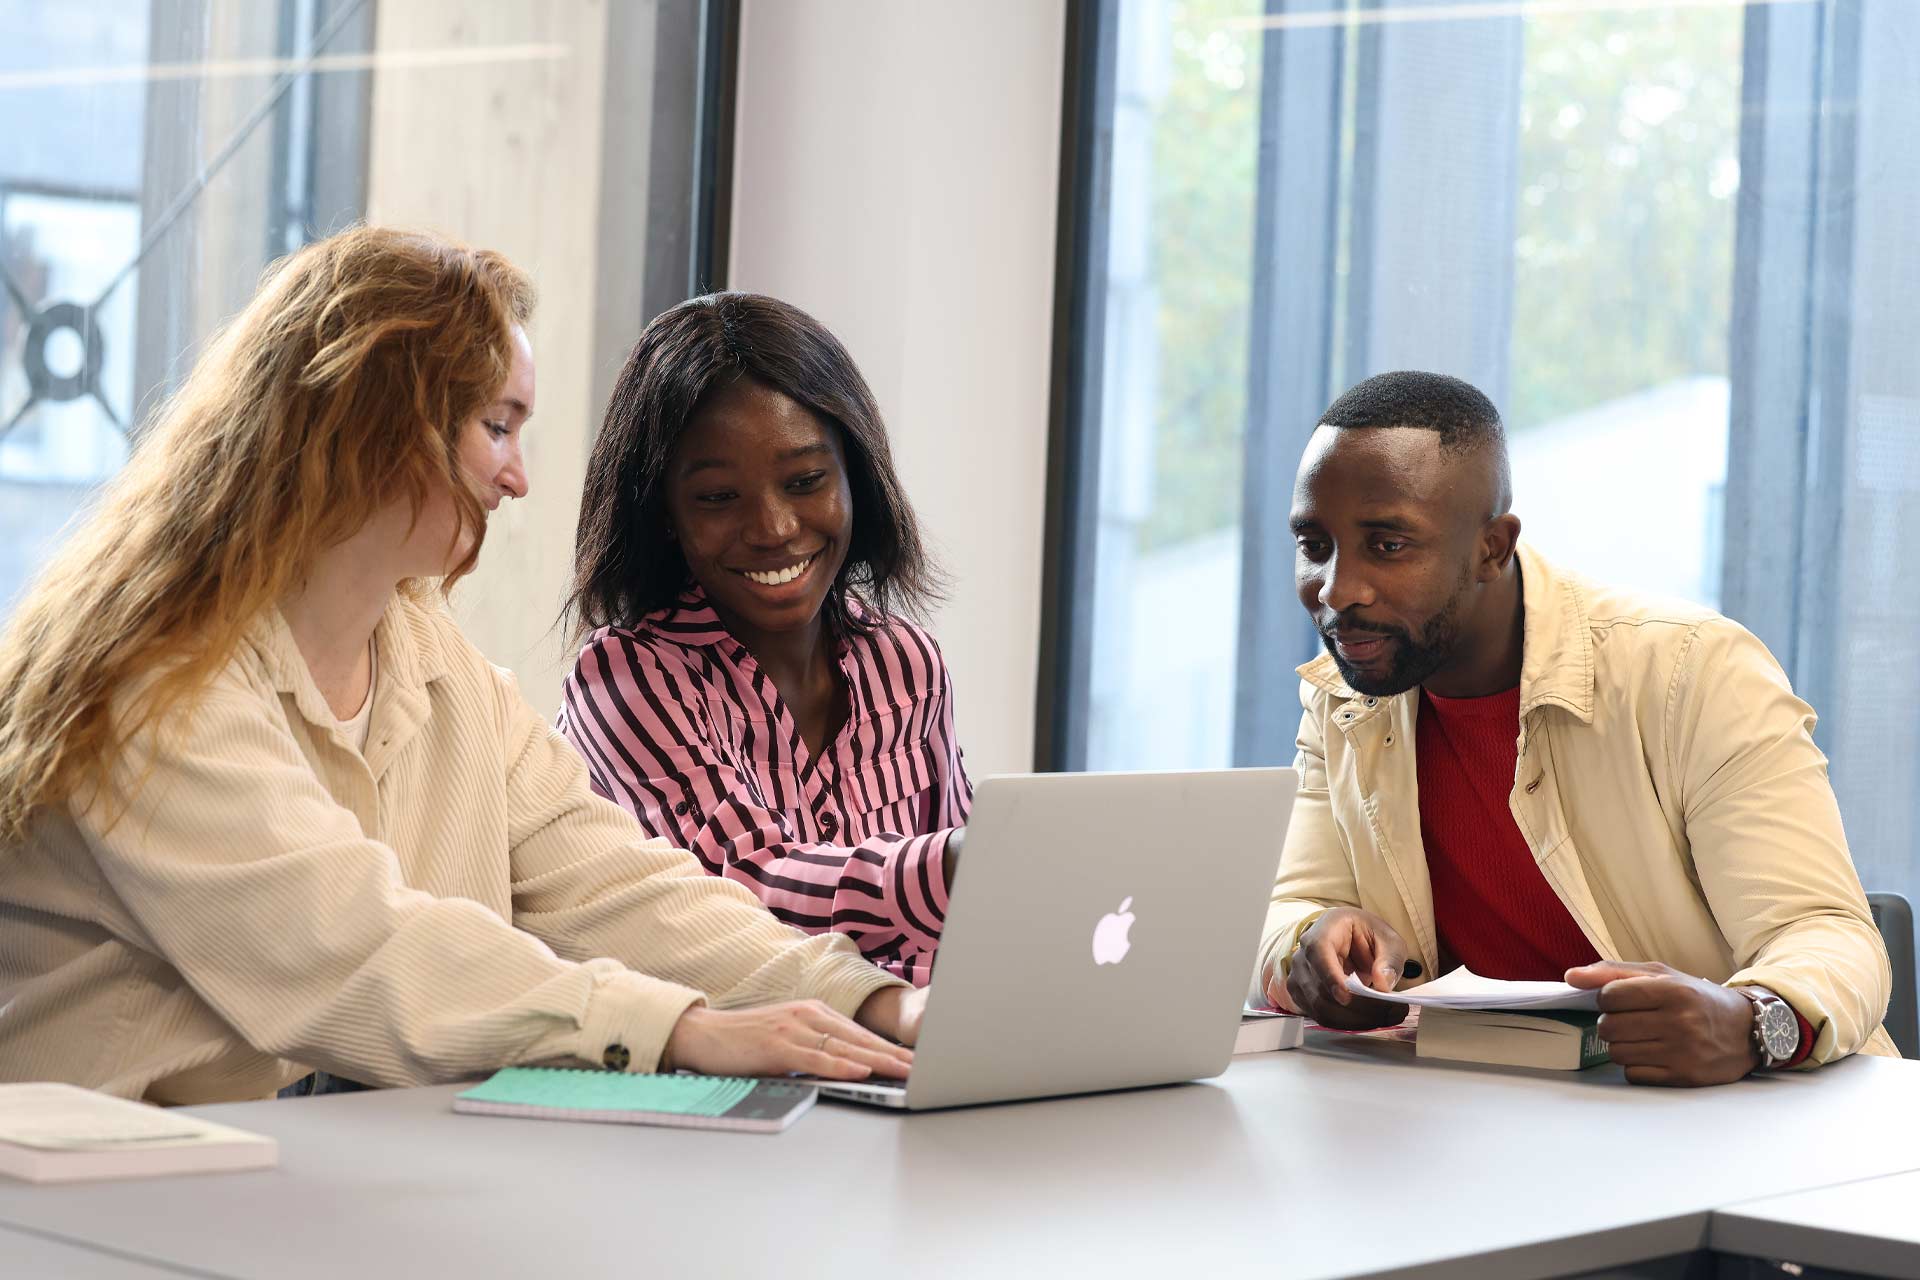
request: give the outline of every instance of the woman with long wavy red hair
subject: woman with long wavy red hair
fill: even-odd
[[[26,593],[0,639],[0,1079],[55,1079],[175,1104],[359,1085],[398,1086],[462,1079],[505,1064],[553,1061],[750,1075],[802,1071],[843,1078],[904,1073],[917,1020],[920,1001],[837,937],[805,938],[590,791],[581,761],[462,636],[441,605],[443,591],[475,565],[491,508],[528,492],[520,441],[534,406],[530,282],[504,258],[425,236],[360,227],[292,254],[205,355],[101,501]]]

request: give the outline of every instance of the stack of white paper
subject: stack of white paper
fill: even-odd
[[[1365,985],[1356,974],[1347,974],[1344,984],[1349,991],[1371,998],[1406,1005],[1479,1010],[1597,1010],[1598,989],[1579,989],[1563,982],[1511,981],[1483,978],[1462,966],[1432,981],[1404,991],[1380,992]]]

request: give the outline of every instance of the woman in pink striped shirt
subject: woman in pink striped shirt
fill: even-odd
[[[972,794],[954,731],[952,683],[933,637],[901,615],[936,596],[935,577],[894,467],[877,403],[844,347],[814,319],[792,306],[757,294],[721,293],[686,301],[651,322],[625,364],[591,455],[578,528],[570,612],[585,643],[565,689],[558,727],[585,756],[594,788],[631,811],[648,831],[694,852],[710,872],[744,883],[783,921],[810,932],[846,932],[873,962],[924,986],[940,935]]]

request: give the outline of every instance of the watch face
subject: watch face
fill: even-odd
[[[1782,1061],[1792,1058],[1799,1046],[1799,1031],[1798,1022],[1791,1009],[1782,1002],[1769,1002],[1760,1010],[1758,1026],[1765,1052],[1770,1058]]]

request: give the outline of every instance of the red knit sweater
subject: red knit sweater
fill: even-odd
[[[1419,807],[1444,971],[1460,963],[1481,976],[1512,980],[1560,980],[1567,969],[1595,962],[1600,958],[1539,870],[1507,804],[1517,763],[1519,688],[1479,698],[1452,699],[1422,692],[1416,739]],[[1811,1024],[1795,1009],[1800,1031],[1799,1049],[1787,1065],[1797,1066],[1809,1055],[1814,1040]]]
[[[1444,970],[1458,963],[1485,977],[1515,980],[1559,980],[1567,969],[1600,958],[1542,875],[1508,807],[1517,758],[1519,688],[1480,698],[1441,698],[1422,691],[1416,739],[1419,809]]]

